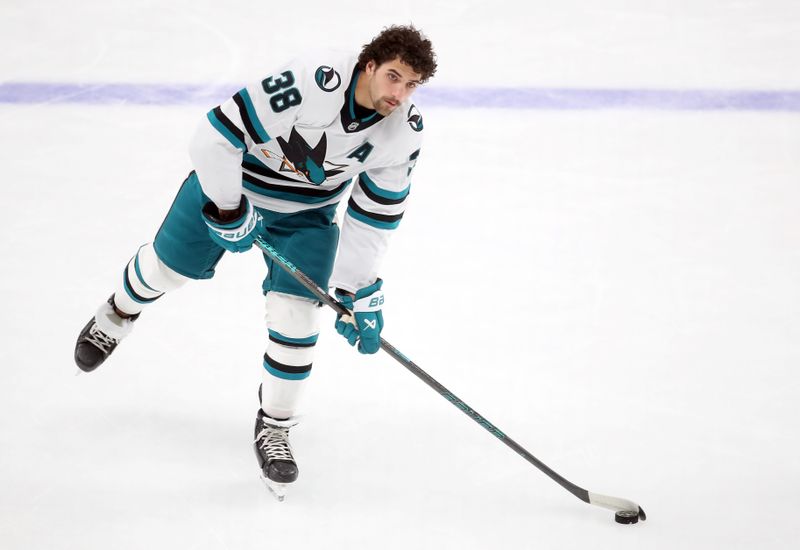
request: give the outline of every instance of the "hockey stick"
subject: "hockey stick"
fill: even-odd
[[[646,514],[638,504],[628,500],[590,492],[572,483],[557,473],[510,438],[414,363],[383,338],[380,339],[380,347],[398,362],[494,436],[579,499],[587,503],[616,511],[616,520],[621,523],[635,523],[638,519],[646,520]],[[265,254],[320,300],[341,315],[350,315],[349,311],[261,237],[257,237],[254,242]]]

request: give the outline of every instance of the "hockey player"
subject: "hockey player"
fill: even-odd
[[[383,295],[378,270],[390,236],[402,218],[409,194],[409,179],[420,151],[423,128],[421,113],[409,100],[416,88],[435,74],[436,62],[430,41],[412,26],[395,26],[385,29],[356,55],[328,51],[302,56],[235,94],[232,98],[208,112],[193,135],[189,148],[194,169],[183,183],[153,242],[141,246],[126,266],[116,290],[81,331],[75,349],[75,362],[84,371],[94,371],[131,331],[143,308],[192,279],[210,279],[224,252],[246,252],[260,235],[323,288],[330,287],[354,315],[336,319],[336,330],[362,353],[376,353],[381,342]],[[319,304],[315,297],[265,257],[268,272],[263,282],[269,340],[264,357],[254,445],[263,476],[278,494],[299,475],[287,435],[293,425],[300,391],[311,370],[319,329]],[[350,194],[340,236],[334,210],[350,189]]]

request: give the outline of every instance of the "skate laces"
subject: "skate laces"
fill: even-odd
[[[291,453],[291,448],[288,441],[289,430],[289,426],[285,427],[275,426],[266,423],[266,421],[262,421],[263,427],[261,431],[256,435],[255,441],[264,452],[270,460],[283,460],[294,461],[293,457]]]
[[[87,341],[91,343],[96,347],[100,349],[105,353],[108,353],[115,345],[119,343],[119,340],[104,333],[98,326],[96,321],[91,327],[86,339]]]

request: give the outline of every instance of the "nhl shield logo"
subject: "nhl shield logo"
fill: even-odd
[[[332,92],[339,88],[341,84],[341,78],[338,72],[333,69],[332,67],[323,65],[318,68],[315,73],[315,80],[320,89],[326,92]]]
[[[423,120],[421,115],[419,111],[416,106],[412,104],[408,112],[407,118],[407,122],[414,131],[419,132],[423,130]]]
[[[352,131],[356,130],[359,126],[360,125],[359,122],[351,122],[348,126],[348,131]]]

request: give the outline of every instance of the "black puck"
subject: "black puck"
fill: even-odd
[[[615,522],[622,524],[636,524],[639,520],[639,516],[638,511],[620,511],[615,513]]]

